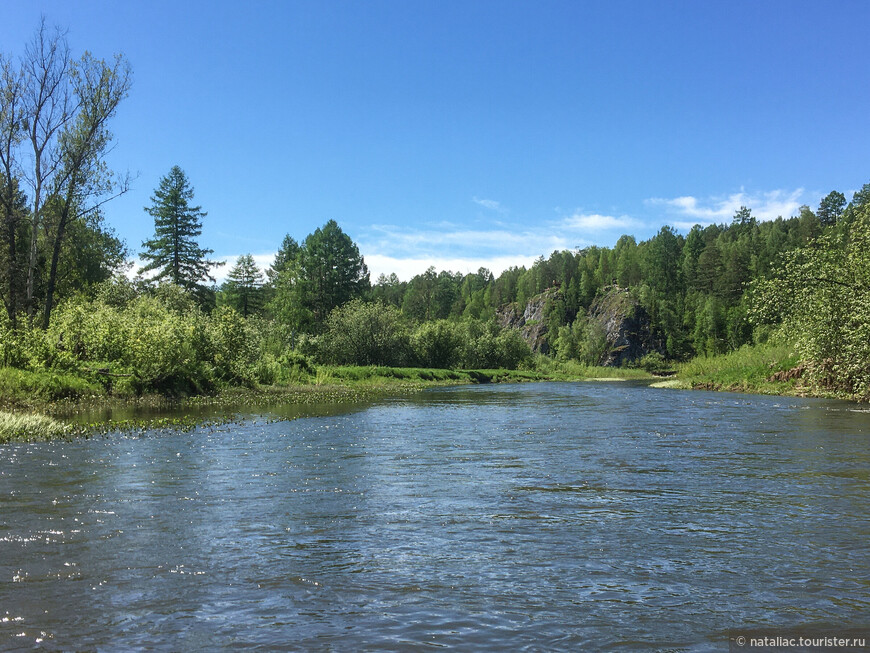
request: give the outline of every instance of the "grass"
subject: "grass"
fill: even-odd
[[[55,371],[30,371],[4,367],[0,371],[0,405],[8,407],[24,407],[66,399],[80,399],[86,397],[105,396],[103,385],[74,374]]]
[[[577,361],[561,361],[542,356],[538,356],[535,361],[536,369],[549,380],[566,381],[591,380],[640,380],[653,378],[651,374],[642,369],[634,368],[621,368],[586,365]]]
[[[18,441],[31,441],[57,439],[71,436],[73,431],[72,427],[48,416],[33,414],[17,414],[0,411],[0,444]]]
[[[697,357],[685,363],[678,365],[676,379],[677,383],[662,387],[674,387],[783,395],[814,394],[798,377],[787,380],[776,380],[772,377],[779,372],[787,372],[798,366],[800,361],[788,345],[778,344],[766,344],[764,345],[746,345],[735,351],[723,355]]]

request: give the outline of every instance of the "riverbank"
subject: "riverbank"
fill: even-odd
[[[431,387],[472,384],[559,381],[649,379],[654,378],[643,370],[594,367],[542,359],[531,370],[454,370],[419,368],[321,366],[301,381],[295,384],[248,387],[225,387],[213,393],[188,396],[143,395],[133,396],[114,394],[103,385],[87,376],[49,371],[31,372],[8,368],[0,368],[0,443],[71,438],[115,431],[127,431],[163,428],[183,429],[206,423],[217,424],[236,419],[239,412],[286,406],[343,405],[364,403],[388,397],[413,394]],[[166,417],[167,412],[182,416]]]
[[[860,402],[867,401],[867,397],[849,393],[833,391],[812,380],[806,367],[790,346],[781,344],[747,345],[735,351],[722,355],[698,357],[676,366],[675,376],[650,384],[656,388],[665,388],[735,392],[768,395],[831,398]]]
[[[237,419],[239,414],[291,406],[295,407],[360,404],[385,398],[413,394],[432,387],[453,385],[550,381],[590,381],[651,380],[651,387],[736,392],[770,395],[835,398],[859,401],[863,398],[829,391],[806,379],[800,361],[787,345],[765,345],[747,346],[728,354],[696,358],[676,366],[675,375],[656,381],[654,376],[640,369],[595,367],[538,356],[532,369],[454,370],[449,369],[339,366],[318,366],[294,384],[225,387],[208,394],[172,396],[154,394],[132,396],[114,393],[91,372],[79,375],[54,371],[34,372],[0,367],[0,443],[71,438],[110,432],[167,428],[187,429],[204,424],[218,424]],[[278,419],[291,419],[301,411]]]

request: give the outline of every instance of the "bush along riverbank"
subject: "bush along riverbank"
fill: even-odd
[[[736,392],[771,395],[834,398],[856,401],[866,401],[866,398],[819,382],[810,371],[810,366],[799,357],[790,345],[769,343],[762,345],[746,345],[735,351],[725,354],[710,356],[701,356],[684,363],[677,364],[675,374],[668,378],[652,383],[652,387],[681,389]]]

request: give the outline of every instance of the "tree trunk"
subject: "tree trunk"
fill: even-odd
[[[57,271],[63,237],[68,219],[68,209],[65,208],[58,223],[57,230],[52,250],[52,256],[47,286],[43,320],[43,329],[47,330],[49,327],[51,313],[53,309],[53,298],[56,285]]]
[[[17,267],[16,224],[16,220],[14,214],[9,214],[6,218],[8,254],[9,259],[7,269],[9,298],[6,306],[9,319],[13,330],[17,328],[17,297],[18,293],[16,267]],[[9,206],[6,210],[10,210]]]
[[[69,221],[72,201],[72,189],[76,184],[76,175],[74,175],[70,182],[70,187],[59,217],[57,228],[52,249],[52,255],[46,292],[43,320],[43,329],[48,330],[50,323],[50,319],[53,308],[53,298],[56,286],[57,272],[64,234]]]

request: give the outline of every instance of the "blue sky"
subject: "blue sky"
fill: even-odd
[[[112,169],[139,174],[130,193],[106,206],[106,218],[135,254],[153,231],[153,220],[143,210],[161,177],[176,163],[185,170],[207,215],[201,242],[227,260],[250,251],[266,265],[287,232],[298,240],[332,218],[359,244],[373,275],[394,271],[406,279],[430,266],[466,272],[485,264],[496,272],[560,249],[594,244],[612,245],[623,232],[647,239],[666,223],[685,231],[693,223],[727,222],[742,203],[762,219],[794,215],[802,203],[814,207],[831,189],[850,194],[870,179],[870,39],[866,39],[870,2],[527,2],[379,1],[355,2],[33,1],[0,2],[0,51],[19,56],[42,16],[67,30],[73,53],[126,54],[133,68],[133,88],[114,121],[115,146],[109,160]]]

